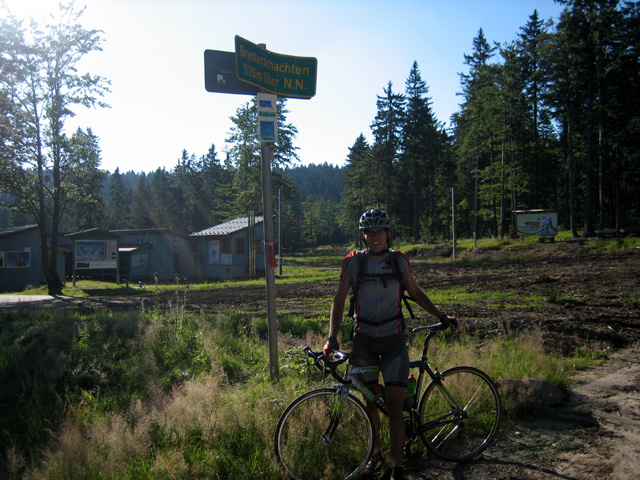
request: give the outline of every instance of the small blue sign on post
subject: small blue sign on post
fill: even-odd
[[[276,142],[278,137],[277,112],[277,95],[261,92],[257,94],[258,124],[259,136],[260,142]]]

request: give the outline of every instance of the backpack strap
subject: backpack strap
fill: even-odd
[[[352,293],[350,298],[349,315],[350,318],[353,318],[355,311],[355,307],[359,290],[362,283],[366,274],[367,268],[367,257],[365,251],[359,251],[354,254],[356,260],[358,263],[358,271],[355,284],[352,288]]]
[[[401,286],[401,292],[402,300],[411,318],[415,320],[415,316],[413,312],[409,303],[409,300],[413,300],[410,296],[406,294],[406,290],[403,283],[401,271],[399,263],[399,255],[397,250],[390,250],[389,253],[390,264],[393,271],[398,281]]]

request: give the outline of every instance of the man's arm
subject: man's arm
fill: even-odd
[[[405,289],[413,300],[423,309],[446,326],[450,326],[453,331],[457,330],[458,326],[457,318],[453,317],[448,317],[436,307],[423,290],[418,286],[413,277],[410,277],[403,282]]]
[[[335,339],[335,343],[328,340],[327,341],[323,349],[325,356],[329,354],[334,347],[334,346],[338,344],[337,339],[347,297],[351,288],[350,284],[346,283],[340,283],[337,290],[332,303],[330,317],[330,322],[329,339]]]

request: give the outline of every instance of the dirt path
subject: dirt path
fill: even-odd
[[[580,373],[572,379],[575,384],[567,401],[559,407],[546,411],[543,415],[516,423],[505,425],[498,440],[481,459],[464,464],[452,464],[429,459],[411,463],[406,477],[410,480],[455,480],[514,479],[549,480],[553,479],[576,480],[634,480],[639,477],[638,470],[640,463],[640,344],[619,350],[609,363]]]

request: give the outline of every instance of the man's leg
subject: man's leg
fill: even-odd
[[[373,453],[379,452],[380,448],[380,413],[376,405],[372,403],[365,399],[365,406],[371,416],[373,423]]]
[[[403,405],[406,391],[406,387],[392,386],[387,386],[385,400],[388,409],[390,426],[390,432],[391,452],[395,467],[402,467],[402,463],[404,455],[405,433],[405,427],[403,417]]]

